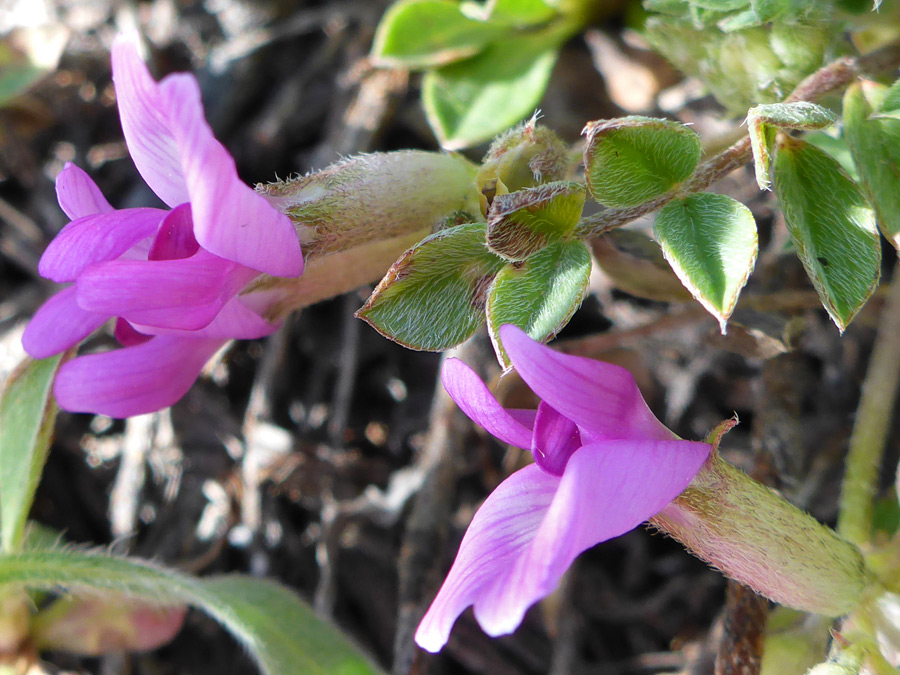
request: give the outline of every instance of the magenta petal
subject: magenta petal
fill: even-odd
[[[562,415],[546,403],[542,401],[539,405],[534,423],[532,443],[532,450],[536,463],[544,470],[556,476],[561,476],[571,455],[582,445],[581,438],[576,424]]]
[[[679,440],[657,441],[636,441],[614,440],[581,447],[570,459],[555,495],[527,553],[519,557],[505,584],[494,594],[483,597],[476,605],[476,617],[486,631],[511,632],[520,622],[528,607],[554,590],[566,570],[580,553],[599,543],[624,534],[658,513],[686,488],[708,457],[712,447],[706,444]]]
[[[472,369],[458,359],[450,358],[444,362],[441,375],[443,386],[451,397],[466,415],[490,433],[505,442],[524,449],[531,448],[531,431],[499,404],[486,386]]]
[[[271,324],[243,304],[240,298],[236,297],[228,301],[210,324],[198,330],[190,331],[137,325],[138,329],[150,335],[158,335],[165,334],[222,339],[256,339],[270,335],[278,328],[278,324]]]
[[[199,244],[194,236],[191,214],[191,207],[188,203],[177,206],[171,210],[162,221],[147,256],[148,260],[166,260],[187,258],[195,254],[199,249]]]
[[[596,437],[615,439],[671,439],[674,435],[653,416],[643,399],[632,375],[624,368],[595,360],[560,353],[531,339],[525,332],[513,325],[504,325],[500,330],[502,343],[518,373],[536,394],[563,415],[589,431]]]
[[[112,50],[112,71],[122,128],[130,154],[141,175],[153,191],[170,207],[189,201],[188,191],[182,170],[179,150],[171,130],[167,112],[170,107],[157,83],[153,80],[138,53],[136,46],[127,38],[120,36],[115,40]]]
[[[261,196],[239,179],[233,159],[222,145],[215,139],[209,126],[204,118],[199,88],[195,79],[188,75],[173,75],[164,79],[159,88],[167,103],[172,130],[175,136],[193,211],[194,234],[202,247],[222,257],[275,276],[296,277],[303,271],[303,260],[296,230],[288,217],[278,211]]]
[[[533,430],[537,411],[533,409],[511,409],[504,409],[515,421],[524,426],[530,431]]]
[[[153,261],[117,260],[93,266],[80,275],[77,281],[77,297],[79,305],[87,310],[119,316],[134,324],[188,330],[197,330],[210,324],[225,304],[258,273],[202,251],[188,259]]]
[[[440,591],[417,629],[415,640],[421,648],[437,653],[446,642],[453,624],[468,605],[476,604],[476,613],[483,600],[505,584],[517,560],[526,554],[559,485],[559,479],[543,472],[533,464],[513,474],[495,489],[476,513],[463,539],[455,561]],[[510,630],[495,630],[496,626],[481,625],[492,637],[510,631],[517,625],[517,620]]]
[[[44,277],[60,283],[75,281],[88,265],[113,260],[124,253],[137,242],[154,234],[166,212],[160,209],[148,208],[122,210],[82,217],[66,225],[50,243],[40,259],[39,272]]]
[[[27,326],[22,338],[23,348],[34,358],[43,359],[63,351],[77,344],[104,323],[110,316],[86,311],[78,306],[75,300],[75,287],[71,286],[60,291],[48,299],[37,311]]]
[[[124,347],[139,345],[150,340],[152,336],[144,333],[139,332],[127,321],[118,317],[115,324],[114,333],[115,339]]]
[[[69,218],[73,220],[86,216],[109,212],[114,210],[91,178],[84,171],[74,164],[67,162],[64,168],[57,176],[55,186],[59,205]]]
[[[222,340],[160,336],[140,345],[79,357],[63,365],[57,376],[54,391],[61,407],[72,412],[88,412],[120,418],[152,412],[172,405],[188,391],[206,362],[222,344]]]

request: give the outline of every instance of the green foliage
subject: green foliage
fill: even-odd
[[[723,334],[728,320],[733,311],[740,291],[746,283],[755,263],[758,251],[756,226],[752,214],[744,205],[725,195],[701,193],[670,202],[657,215],[654,225],[654,232],[662,247],[664,255],[688,290],[719,321]]]
[[[512,365],[500,341],[499,328],[505,324],[516,324],[536,340],[546,341],[564,327],[581,303],[588,284],[591,267],[590,253],[586,245],[579,241],[559,241],[548,246],[522,263],[507,264],[497,275],[488,295],[486,313],[489,331],[498,359],[505,369]]]
[[[585,127],[587,142],[584,152],[584,160],[587,185],[592,197],[602,204],[615,207],[635,206],[668,191],[692,174],[700,158],[701,148],[699,136],[686,126],[673,121],[636,116],[592,122]]]
[[[806,673],[808,669],[823,661],[827,656],[830,637],[829,620],[823,617],[819,617],[783,607],[778,607],[770,612],[766,624],[765,643],[760,675],[781,675],[789,673]]]
[[[881,249],[873,212],[861,190],[830,156],[811,144],[782,135],[777,144],[774,167],[775,191],[781,204],[789,231],[797,252],[827,311],[842,332],[876,289],[880,275]]]
[[[461,3],[461,11],[468,16],[483,18],[489,17],[495,21],[522,27],[541,23],[551,20],[556,14],[554,7],[557,3],[549,2],[542,0],[488,0],[482,3],[475,0],[467,0]]]
[[[834,50],[841,39],[841,26],[834,14],[833,3],[796,0],[755,0],[751,2],[690,2],[648,3],[648,7],[658,12],[646,22],[647,36],[653,46],[684,72],[699,78],[720,103],[734,114],[742,114],[755,103],[781,101],[804,77],[823,64],[826,54]]]
[[[900,119],[882,118],[877,114],[894,104],[887,98],[892,92],[872,82],[854,83],[846,92],[843,103],[844,125],[844,134],[862,183],[876,211],[878,225],[882,233],[895,248],[900,250]]]
[[[412,349],[425,350],[442,350],[457,345],[472,335],[484,320],[484,309],[487,292],[496,275],[505,264],[485,247],[486,227],[484,223],[471,223],[448,228],[428,237],[408,251],[396,261],[356,316],[364,320],[384,336]]]
[[[26,92],[29,88],[43,77],[52,67],[47,64],[38,64],[30,56],[14,46],[9,35],[0,38],[0,106],[4,106],[18,96]]]
[[[474,55],[506,30],[504,25],[488,20],[478,20],[466,17],[461,11],[459,3],[452,0],[402,0],[389,8],[380,23],[374,39],[372,57],[378,64],[392,67],[425,68],[448,63]]]
[[[209,614],[233,634],[248,650],[266,675],[283,675],[287,673],[305,673],[323,675],[366,675],[380,672],[356,648],[334,628],[316,617],[313,611],[286,587],[271,581],[238,576],[226,576],[197,579],[139,560],[116,557],[104,553],[75,550],[45,550],[11,554],[0,557],[0,587],[24,587],[28,589],[54,591],[64,589],[70,594],[133,599],[154,603],[158,606],[191,605]]]
[[[53,379],[63,359],[63,354],[38,361],[28,359],[11,374],[0,397],[0,539],[3,551],[9,552],[20,549],[23,543],[26,521],[49,449],[57,408],[52,392]]]
[[[524,34],[490,45],[475,57],[427,72],[423,78],[422,97],[428,121],[443,146],[448,149],[458,149],[477,144],[507,129],[532,114],[544,91],[557,58],[559,43],[555,41],[548,43],[543,34]]]
[[[842,169],[856,182],[860,182],[860,177],[853,159],[844,133],[837,133],[832,129],[809,133],[804,139],[811,144],[821,149],[838,162]]]
[[[888,89],[885,93],[877,117],[890,117],[896,119],[900,118],[900,79],[897,79]]]
[[[580,220],[585,200],[585,190],[580,184],[568,182],[546,183],[537,187],[497,196],[492,202],[488,215],[487,244],[492,251],[506,260],[515,261],[525,260],[548,244],[572,232]]]
[[[443,146],[449,149],[463,148],[485,141],[532,115],[546,88],[561,45],[583,25],[587,18],[586,8],[593,0],[577,0],[561,3],[538,0],[490,0],[485,3],[470,1],[459,3],[452,0],[400,0],[386,12],[377,30],[371,58],[377,65],[427,70],[422,87],[422,98],[429,123]]]
[[[825,128],[836,122],[837,116],[829,110],[813,103],[805,102],[794,102],[792,103],[762,104],[750,109],[747,116],[747,122],[755,164],[757,182],[761,190],[770,190],[769,172],[771,152],[775,137],[775,129],[780,128],[808,130]]]

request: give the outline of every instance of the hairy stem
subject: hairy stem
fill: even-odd
[[[752,159],[752,154],[749,136],[745,136],[722,152],[699,165],[693,176],[686,182],[675,189],[638,206],[621,209],[610,208],[582,220],[578,229],[579,236],[583,238],[598,236],[610,230],[624,225],[661,208],[674,199],[692,193],[700,192]],[[861,74],[881,71],[900,66],[900,44],[893,44],[864,56],[842,58],[825,66],[803,80],[787,98],[785,102],[813,101],[831,92],[846,86]]]
[[[869,543],[872,527],[873,501],[877,490],[882,457],[891,423],[900,377],[900,267],[898,267],[888,292],[885,306],[882,311],[875,344],[868,368],[850,441],[841,493],[838,530],[843,537],[858,545]]]

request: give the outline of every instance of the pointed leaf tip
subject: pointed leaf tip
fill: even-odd
[[[671,202],[659,212],[653,227],[666,258],[686,288],[719,321],[721,332],[725,334],[727,321],[735,307],[740,291],[746,283],[754,266],[758,251],[756,224],[748,208],[731,198],[721,194],[701,193]]]
[[[798,254],[826,309],[842,333],[874,292],[880,279],[881,248],[873,211],[859,187],[840,167],[836,161],[819,148],[800,140],[783,135],[776,148],[774,171],[775,192],[782,206],[789,232]]]

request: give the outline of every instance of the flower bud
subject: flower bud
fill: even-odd
[[[686,490],[650,522],[684,544],[692,553],[760,594],[789,607],[832,617],[848,613],[857,606],[870,581],[862,556],[857,548],[814,519],[714,454]]]
[[[270,321],[281,318],[289,312],[350,291],[381,278],[402,253],[444,225],[449,217],[461,218],[467,222],[479,212],[479,197],[475,183],[476,167],[460,155],[415,151],[362,155],[341,161],[319,172],[304,177],[259,187],[262,194],[274,205],[290,217],[297,228],[306,258],[304,273],[298,280],[262,277],[245,289],[243,296],[246,301],[263,305]]]
[[[449,214],[460,211],[478,213],[478,197],[474,182],[476,167],[461,155],[416,151],[400,151],[356,156],[336,163],[326,169],[303,177],[261,186],[261,193],[277,208],[290,217],[297,227],[304,252],[310,257],[346,250],[360,245],[422,231],[426,234]]]
[[[537,119],[533,118],[524,124],[508,132],[494,141],[484,158],[476,179],[481,201],[482,213],[486,215],[494,196],[533,187],[541,183],[563,180],[567,175],[570,164],[566,145],[554,132],[547,128],[536,124]]]

